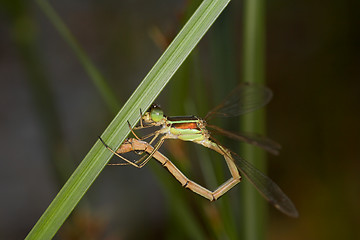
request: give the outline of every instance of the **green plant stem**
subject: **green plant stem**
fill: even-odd
[[[210,27],[229,2],[231,0],[205,0],[202,3],[167,49],[147,75],[104,132],[101,137],[106,142],[114,149],[118,148],[130,131],[127,120],[134,126],[139,119],[139,109],[145,110],[149,107],[173,75]],[[75,207],[112,156],[112,153],[105,148],[98,139],[94,145],[60,191],[47,209],[30,232],[26,239],[51,239]]]
[[[243,56],[243,78],[245,82],[264,84],[265,80],[264,76],[265,40],[265,24],[264,20],[265,4],[265,0],[244,0],[244,33]],[[265,202],[250,183],[244,184],[243,198],[244,204],[244,217],[243,222],[244,226],[243,231],[245,240],[259,240],[265,238],[266,224],[266,217],[267,215]],[[265,133],[265,114],[264,110],[260,110],[246,115],[242,118],[242,131],[263,134]],[[265,172],[266,165],[265,160],[265,153],[261,150],[247,145],[242,148],[243,156],[250,162],[262,171]]]

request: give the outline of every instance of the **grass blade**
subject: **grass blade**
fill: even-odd
[[[139,109],[147,109],[183,62],[203,36],[218,16],[226,6],[230,0],[221,0],[217,1],[205,0],[199,7],[154,66],[101,136],[112,148],[118,148],[130,131],[127,123],[127,119],[133,126],[139,119]],[[112,155],[98,140],[88,153],[47,209],[30,232],[26,239],[51,239],[72,211],[99,174],[106,165]]]

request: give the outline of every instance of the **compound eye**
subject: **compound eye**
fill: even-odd
[[[162,120],[164,116],[163,110],[157,105],[153,105],[151,111],[150,115],[151,113],[151,118],[154,122],[158,122]]]

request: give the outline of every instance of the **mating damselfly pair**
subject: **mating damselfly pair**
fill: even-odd
[[[266,137],[255,134],[244,133],[240,134],[236,134],[213,125],[208,124],[208,121],[215,116],[222,117],[232,117],[251,112],[262,107],[268,103],[272,97],[272,93],[270,89],[262,86],[251,84],[241,84],[235,89],[217,106],[210,111],[203,119],[195,116],[181,116],[169,117],[165,115],[159,105],[153,104],[148,111],[143,114],[140,112],[141,116],[139,125],[131,129],[135,137],[124,142],[117,151],[112,150],[102,139],[100,139],[106,147],[125,162],[111,165],[131,165],[138,168],[142,167],[152,158],[154,158],[167,168],[172,175],[185,187],[202,196],[212,201],[216,200],[241,181],[241,175],[244,175],[255,186],[262,196],[276,208],[287,215],[297,217],[298,213],[294,205],[278,185],[248,162],[232,151],[218,143],[213,137],[208,129],[229,137],[233,139],[242,141],[262,148],[273,154],[277,154],[280,148],[280,145]],[[170,160],[158,151],[161,146],[166,139],[177,139],[196,143],[213,150],[222,155],[226,162],[232,177],[216,189],[212,191],[187,178]],[[140,138],[134,131],[152,127],[161,127],[146,136]],[[120,154],[128,152],[136,152],[142,156],[134,161],[129,160]],[[145,143],[146,138],[151,140]]]

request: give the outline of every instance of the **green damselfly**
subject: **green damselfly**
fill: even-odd
[[[136,167],[141,168],[153,157],[163,164],[170,172],[183,186],[212,201],[216,200],[241,181],[241,174],[247,177],[250,182],[256,187],[263,197],[271,203],[275,208],[288,215],[293,217],[297,217],[298,213],[293,203],[273,181],[249,163],[233,152],[218,143],[212,136],[207,128],[234,139],[246,142],[260,147],[276,155],[281,147],[277,143],[263,136],[252,134],[236,134],[207,123],[208,120],[215,116],[226,117],[233,117],[253,111],[267,104],[270,100],[272,96],[271,90],[265,87],[249,84],[242,84],[232,91],[229,96],[224,99],[223,102],[209,112],[203,119],[195,116],[185,116],[167,117],[158,105],[153,104],[149,110],[141,117],[139,126],[133,128],[132,132],[136,138],[126,142],[115,152],[103,142],[106,147],[127,162],[113,165],[126,165],[130,164]],[[225,159],[228,167],[232,177],[215,190],[211,191],[188,179],[177,169],[173,163],[157,151],[166,139],[177,139],[185,141],[190,141],[202,145],[215,151],[222,155]],[[140,151],[148,153],[138,160],[134,162],[127,159],[119,154],[130,151]],[[161,128],[141,138],[139,138],[133,130],[143,129],[156,126]],[[150,142],[148,143],[142,141],[142,140],[151,138]]]

